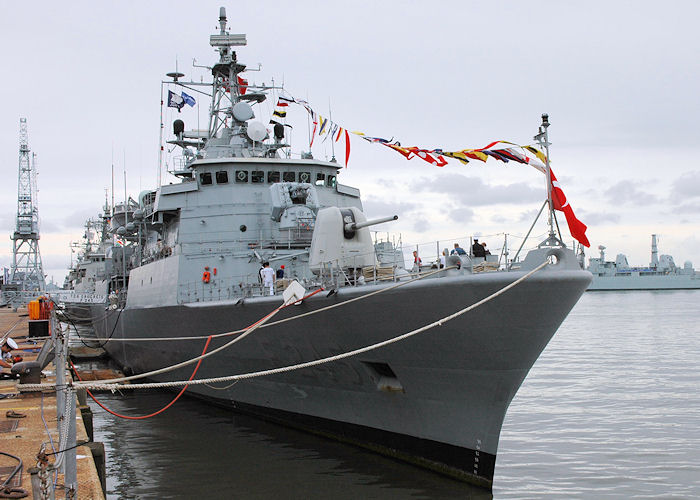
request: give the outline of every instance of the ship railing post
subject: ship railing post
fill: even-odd
[[[353,286],[357,287],[357,265],[356,256],[353,256]]]
[[[66,446],[65,456],[63,461],[64,465],[64,479],[66,499],[78,499],[77,466],[76,431],[76,396],[73,387],[66,387],[66,397],[68,402],[67,409],[68,411],[66,416],[68,419]]]
[[[53,311],[51,323],[54,346],[55,357],[54,361],[55,365],[56,391],[56,400],[57,428],[60,442],[62,425],[66,416],[64,415],[65,407],[65,386],[66,388],[65,372],[66,362],[64,348],[64,344],[62,341],[62,334],[57,326],[55,311]]]
[[[436,242],[436,261],[438,269],[440,269],[440,243],[438,239]]]

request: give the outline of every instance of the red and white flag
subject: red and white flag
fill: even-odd
[[[585,234],[587,227],[584,223],[577,219],[571,206],[568,202],[564,193],[554,173],[550,167],[552,201],[553,209],[564,212],[571,235],[584,246],[590,247],[589,241]]]

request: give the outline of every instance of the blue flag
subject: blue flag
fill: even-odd
[[[182,91],[181,95],[185,103],[192,107],[195,106],[196,102],[194,98]]]
[[[184,105],[186,101],[182,97],[176,94],[171,91],[168,91],[168,107],[172,107],[177,108],[179,112]]]

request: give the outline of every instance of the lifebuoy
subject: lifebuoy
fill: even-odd
[[[203,272],[202,281],[205,283],[209,283],[210,281],[211,275],[209,271],[205,271]]]

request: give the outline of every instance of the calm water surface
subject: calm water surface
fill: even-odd
[[[664,292],[586,292],[540,358],[511,405],[501,435],[493,492],[493,498],[700,498],[700,291],[672,291]],[[136,498],[341,498],[461,498],[490,499],[491,495],[452,480],[363,450],[208,406],[184,397],[162,416],[142,421],[126,421],[112,416],[92,403],[95,419],[95,440],[104,442],[107,450],[108,498]],[[172,398],[172,394],[143,392],[100,396],[112,409],[131,415],[141,415],[160,408]]]

